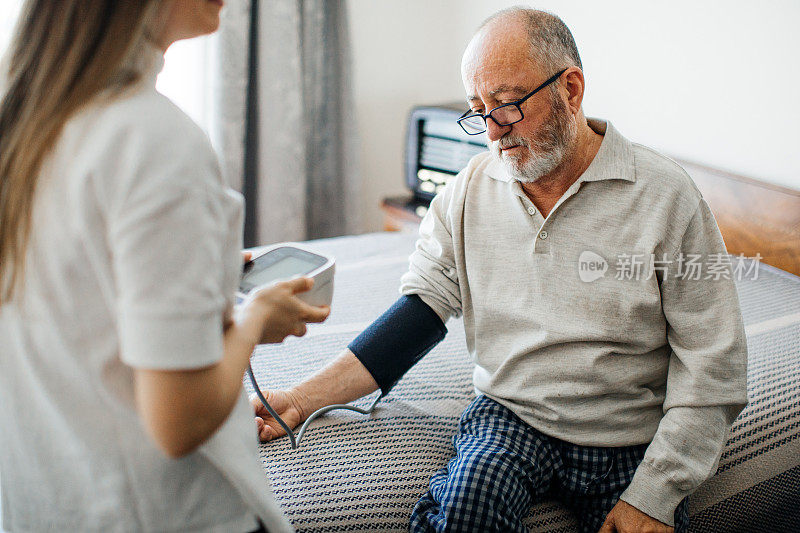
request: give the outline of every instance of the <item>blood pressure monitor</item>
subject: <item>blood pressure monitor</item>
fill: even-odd
[[[245,264],[236,299],[245,299],[250,292],[264,286],[298,277],[310,277],[316,282],[310,291],[296,295],[313,306],[331,305],[333,295],[335,264],[334,259],[312,251],[294,243],[283,243],[268,248],[260,255]],[[330,411],[343,409],[369,415],[383,396],[378,396],[367,409],[344,404],[336,404],[322,407],[310,415],[296,434],[270,405],[259,386],[250,364],[247,371],[254,392],[269,413],[287,433],[293,450],[299,445],[310,423],[320,416]]]
[[[300,299],[312,305],[317,306],[330,305],[332,301],[334,284],[335,262],[333,258],[319,254],[294,243],[283,243],[269,247],[261,255],[245,263],[237,297],[242,299],[246,298],[248,294],[255,289],[270,285],[280,281],[288,280],[299,277],[308,277],[314,279],[314,285],[311,290],[297,295]]]
[[[283,243],[267,248],[261,255],[245,263],[237,297],[237,303],[241,303],[249,293],[257,289],[274,283],[299,277],[308,277],[315,280],[312,290],[296,295],[304,301],[315,306],[331,305],[334,283],[335,263],[334,259],[312,251],[294,243]],[[332,410],[344,409],[366,414],[370,414],[381,397],[376,399],[368,409],[355,406],[337,404],[323,407],[310,415],[296,435],[293,431],[269,404],[259,386],[251,365],[247,370],[254,391],[268,412],[282,427],[289,436],[293,450],[298,446],[310,423],[318,417]]]

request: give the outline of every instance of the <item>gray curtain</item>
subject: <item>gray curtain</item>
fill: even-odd
[[[220,76],[212,85],[212,140],[222,155],[223,166],[232,186],[244,192],[247,203],[245,245],[251,245],[343,235],[360,232],[358,169],[356,163],[356,133],[352,110],[353,100],[349,87],[350,60],[345,0],[236,0],[228,3],[221,29],[215,41],[215,70]]]
[[[212,143],[219,154],[222,167],[230,186],[240,191],[244,190],[245,145],[247,121],[248,74],[250,65],[251,0],[233,0],[228,2],[222,12],[220,30],[211,38],[210,49],[210,60],[212,64],[208,84],[210,89],[209,108],[209,133]]]

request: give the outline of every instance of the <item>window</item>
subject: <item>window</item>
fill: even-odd
[[[209,100],[208,81],[210,77],[210,71],[208,67],[211,47],[211,37],[202,37],[189,40],[179,41],[172,45],[165,56],[165,66],[158,78],[156,86],[159,92],[170,98],[175,103],[206,131],[208,131],[209,117]]]
[[[208,62],[210,47],[210,37],[204,37],[175,43],[168,51],[165,58],[165,66],[157,81],[157,89],[172,100],[204,129],[208,132],[208,102],[209,94],[207,81],[209,75]],[[0,0],[0,56],[4,55],[10,42],[13,31],[23,0]]]

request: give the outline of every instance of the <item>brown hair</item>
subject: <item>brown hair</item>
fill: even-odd
[[[138,74],[132,63],[141,52],[140,47],[156,29],[152,27],[164,0],[26,0],[21,13],[0,77],[7,76],[0,108],[0,304],[12,299],[23,277],[24,258],[31,230],[31,215],[37,179],[43,160],[55,143],[68,119],[91,100],[108,89],[117,94],[137,80]]]

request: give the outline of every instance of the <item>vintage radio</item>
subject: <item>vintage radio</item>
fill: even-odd
[[[467,108],[464,103],[416,107],[410,112],[408,127],[406,159],[406,183],[413,193],[415,202],[427,205],[436,193],[442,189],[449,179],[462,170],[473,156],[487,150],[486,134],[472,136],[466,134],[456,121]]]

